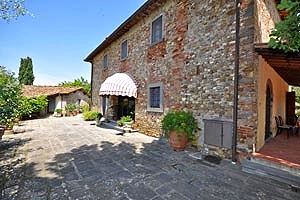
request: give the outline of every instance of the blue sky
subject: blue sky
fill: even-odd
[[[11,20],[8,22],[0,20],[0,65],[14,72],[17,77],[20,64],[20,59],[28,56],[32,58],[33,62],[33,69],[35,77],[34,85],[56,85],[64,81],[72,81],[81,76],[90,81],[91,64],[83,61],[86,56],[92,51],[109,35],[123,22],[141,6],[147,0],[49,0],[45,1],[37,0],[25,0],[25,6],[34,16],[28,16],[20,17],[16,20]]]

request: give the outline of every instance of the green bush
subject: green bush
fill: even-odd
[[[14,73],[8,71],[3,67],[0,66],[0,125],[5,125],[3,126],[11,127],[13,124],[14,119],[19,116],[20,116],[22,109],[22,89],[18,82],[18,79],[14,77]]]
[[[87,103],[86,105],[81,106],[81,112],[83,113],[89,111],[90,111],[90,107]]]
[[[22,100],[22,106],[21,115],[24,116],[29,116],[33,113],[42,111],[44,109],[48,106],[48,101],[46,96],[45,95],[41,95],[35,98],[23,97]]]
[[[94,111],[87,111],[83,113],[84,120],[87,121],[93,121],[97,119],[99,119],[103,116],[100,112]]]
[[[120,126],[124,126],[124,122],[132,122],[132,120],[131,116],[124,116],[122,117],[121,118],[121,119],[117,121],[118,125]]]
[[[77,105],[72,103],[69,104],[68,103],[65,107],[65,110],[68,112],[72,112],[76,110],[77,109]]]
[[[59,114],[62,114],[62,109],[56,109],[55,112]]]

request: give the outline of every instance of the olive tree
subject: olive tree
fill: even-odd
[[[24,4],[25,0],[0,0],[0,18],[4,20],[8,21],[11,19],[17,19],[19,16],[23,16],[27,14],[30,14],[24,6]]]

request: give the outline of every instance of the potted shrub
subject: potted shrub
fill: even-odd
[[[96,121],[98,125],[99,120],[103,117],[102,113],[101,113],[97,111],[87,111],[83,113],[83,117],[85,121]]]
[[[55,112],[56,113],[55,116],[57,117],[61,117],[62,115],[62,109],[56,109]]]
[[[68,116],[75,116],[77,113],[77,108],[76,104],[70,103],[66,105],[65,108],[66,112]]]
[[[132,127],[133,121],[131,117],[132,116],[125,116],[121,117],[121,119],[117,121],[118,125],[121,126]]]
[[[175,150],[177,151],[181,151],[185,148],[188,141],[192,141],[196,138],[195,134],[197,130],[200,130],[198,126],[198,124],[196,120],[193,116],[191,112],[181,111],[173,111],[166,114],[162,121],[162,128],[164,131],[164,136],[169,139],[171,147]]]

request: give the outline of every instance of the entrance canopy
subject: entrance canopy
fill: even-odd
[[[103,83],[100,88],[99,95],[106,95],[125,96],[137,98],[137,86],[136,82],[132,76],[130,74],[126,73],[116,73],[106,79]]]
[[[267,44],[256,44],[255,47],[255,51],[264,58],[267,63],[286,81],[289,85],[296,86],[300,86],[300,53],[285,53],[282,51],[275,49],[270,48]]]

